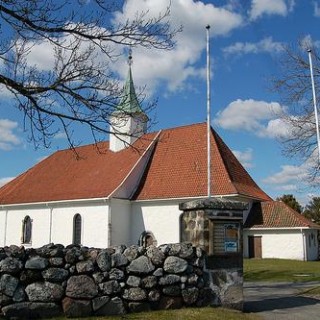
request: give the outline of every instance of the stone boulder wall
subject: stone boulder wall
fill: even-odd
[[[162,245],[158,247],[152,246],[146,248],[135,246],[127,247],[123,245],[105,249],[90,248],[71,245],[65,247],[59,244],[50,244],[37,249],[13,246],[0,248],[0,301],[1,315],[8,318],[22,318],[26,319],[55,317],[61,315],[69,317],[119,315],[131,312],[136,312],[194,306],[202,307],[214,302],[213,291],[209,288],[208,273],[204,272],[205,253],[199,248],[193,247],[188,243]]]

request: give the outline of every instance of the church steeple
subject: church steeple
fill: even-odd
[[[122,112],[130,114],[139,113],[143,113],[139,102],[137,98],[133,81],[131,66],[132,64],[132,55],[130,51],[128,61],[129,68],[128,73],[123,92],[123,96],[117,108],[119,112]]]
[[[132,52],[130,48],[128,59],[129,70],[123,91],[123,95],[118,106],[111,116],[110,121],[111,125],[110,130],[112,134],[110,136],[110,150],[117,152],[125,148],[130,145],[146,132],[148,119],[147,115],[144,113],[141,107],[136,94],[133,80],[131,67],[132,65]]]

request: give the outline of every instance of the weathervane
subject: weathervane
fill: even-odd
[[[133,62],[132,53],[132,48],[130,44],[128,55],[128,64],[131,68],[131,66]]]

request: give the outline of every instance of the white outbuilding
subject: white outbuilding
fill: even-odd
[[[244,256],[248,258],[274,258],[304,260],[317,260],[319,257],[319,241],[318,241],[320,226],[314,223],[288,206],[284,203],[280,201],[267,201],[253,204],[249,216],[244,225]]]

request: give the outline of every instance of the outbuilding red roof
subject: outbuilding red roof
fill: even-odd
[[[247,221],[245,223],[244,228],[313,228],[320,229],[320,225],[314,223],[305,217],[301,214],[297,212],[281,201],[266,201],[268,202],[256,203],[253,205],[248,217]]]
[[[94,144],[76,148],[76,152],[69,150],[64,150],[56,152],[19,176],[0,189],[0,204],[15,204],[80,199],[103,198],[112,194],[124,180],[141,157],[143,153],[152,143],[157,133],[143,135],[133,146],[118,152],[109,151],[109,142],[99,143],[97,148]],[[192,125],[163,130],[159,136],[141,179],[138,183],[138,188],[134,195],[133,200],[143,200],[194,197],[206,197],[207,191],[206,123]],[[270,200],[269,196],[260,189],[215,131],[211,130],[211,185],[212,195],[240,195],[263,201]]]

